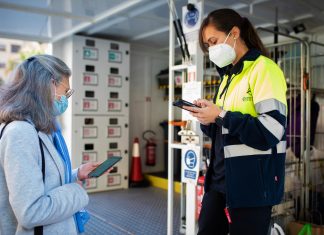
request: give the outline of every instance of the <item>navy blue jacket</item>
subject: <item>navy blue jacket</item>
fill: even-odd
[[[208,191],[213,182],[216,169],[212,167],[215,157],[216,149],[223,147],[225,155],[225,166],[226,197],[227,205],[232,208],[245,207],[268,206],[280,203],[284,192],[285,159],[286,141],[286,117],[287,111],[286,96],[286,83],[282,72],[276,64],[255,50],[251,50],[224,76],[216,100],[216,105],[224,104],[223,109],[227,112],[220,127],[215,122],[207,126],[201,125],[202,131],[212,139],[212,155],[211,163],[206,175],[205,190]],[[222,141],[217,140],[221,135],[217,135],[219,127],[222,131]],[[228,91],[222,92],[228,83]],[[252,107],[252,111],[241,111],[249,109],[245,107]],[[226,94],[220,98],[220,93]]]

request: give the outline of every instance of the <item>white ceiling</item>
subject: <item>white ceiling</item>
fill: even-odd
[[[136,44],[148,45],[159,49],[168,47],[169,17],[169,12],[167,0],[27,0],[0,0],[0,13],[1,17],[0,32],[0,37],[50,42],[56,41],[75,32],[87,35],[104,37],[126,41]],[[205,14],[215,9],[227,7],[237,10],[240,14],[249,18],[255,26],[260,26],[272,29],[276,21],[276,8],[278,11],[278,19],[280,30],[286,33],[291,33],[294,26],[302,22],[306,27],[306,33],[315,34],[324,31],[324,0],[205,0]],[[181,17],[182,7],[187,4],[189,0],[174,0],[179,17]]]

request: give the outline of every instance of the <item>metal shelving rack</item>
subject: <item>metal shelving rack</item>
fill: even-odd
[[[188,45],[191,56],[189,60],[183,60],[182,65],[175,65],[175,32],[173,18],[170,12],[169,33],[169,92],[168,107],[169,111],[168,118],[169,121],[168,136],[169,145],[168,150],[168,202],[167,225],[167,234],[169,235],[173,234],[173,218],[174,178],[173,160],[174,156],[174,149],[185,149],[188,145],[174,142],[174,130],[169,123],[175,119],[174,110],[172,103],[174,100],[174,77],[175,73],[181,72],[183,73],[182,80],[182,84],[186,83],[184,74],[189,72],[190,67],[195,66],[196,76],[196,81],[203,81],[203,54],[198,45],[198,41],[189,42]],[[181,192],[181,219],[180,232],[184,232],[188,235],[197,233],[197,223],[195,215],[196,207],[196,186],[188,183],[186,184],[182,183]],[[199,130],[199,122],[194,122],[192,126],[194,131],[199,135],[199,146],[202,146],[202,134]],[[203,0],[188,0],[189,3],[198,3],[202,2],[203,7]],[[174,4],[169,3],[171,12],[174,11]],[[202,148],[200,148],[200,156],[202,156]],[[203,15],[203,8],[199,14]],[[201,85],[201,94],[203,94],[202,89],[203,89]],[[184,87],[181,91],[184,92]],[[187,201],[191,203],[184,203]],[[173,0],[169,1],[173,3]]]
[[[290,177],[289,181],[293,179],[289,174],[293,173],[295,179],[299,178],[300,182],[297,185],[286,181],[285,196],[282,203],[274,207],[273,214],[274,220],[280,216],[288,216],[292,215],[297,219],[309,221],[313,220],[310,215],[313,209],[310,203],[313,195],[310,195],[311,189],[314,185],[314,182],[311,182],[314,161],[311,157],[310,133],[311,127],[311,98],[312,92],[318,93],[322,94],[322,89],[314,89],[312,86],[312,80],[315,78],[320,79],[321,74],[314,70],[319,66],[323,66],[324,60],[318,65],[311,67],[314,62],[311,56],[311,48],[319,45],[323,51],[324,45],[316,42],[308,42],[299,38],[265,29],[258,29],[260,30],[275,34],[279,34],[290,41],[283,42],[265,46],[272,52],[273,59],[278,58],[278,64],[284,72],[285,77],[289,79],[287,97],[290,101],[290,105],[289,118],[291,122],[296,122],[296,114],[295,110],[296,98],[297,93],[300,94],[301,112],[299,117],[301,121],[301,131],[299,135],[291,129],[287,138],[290,142],[292,150],[296,150],[298,146],[294,146],[296,143],[295,139],[300,137],[300,159],[296,158],[288,158],[291,151],[287,151],[288,159],[286,163],[286,176]],[[322,182],[315,182],[316,185],[324,183]],[[298,201],[300,201],[300,207],[298,207]],[[319,74],[319,78],[314,76]],[[288,225],[284,221],[283,225]],[[295,203],[292,203],[294,199]]]

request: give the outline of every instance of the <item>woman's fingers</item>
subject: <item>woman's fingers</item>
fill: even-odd
[[[201,99],[196,99],[198,100],[194,100],[193,103],[198,106],[201,107],[201,102],[200,104]]]
[[[205,99],[196,99],[198,100],[194,100],[193,103],[198,106],[203,107],[209,106],[213,104],[212,102]]]
[[[188,110],[193,117],[196,117],[199,122],[203,124],[207,124],[207,125],[214,122],[216,120],[215,119],[221,110],[219,107],[212,102],[204,99],[197,99],[199,100],[195,100],[193,103],[202,107],[195,107],[187,106],[183,106],[184,109]]]
[[[203,99],[201,100],[200,101],[200,106],[203,107],[207,107],[212,105],[214,104],[210,101]]]
[[[201,108],[188,106],[183,106],[183,110],[184,109],[193,113],[196,113],[200,111],[199,109]]]

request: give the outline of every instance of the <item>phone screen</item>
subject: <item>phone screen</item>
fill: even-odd
[[[123,158],[122,157],[118,157],[112,156],[114,157],[110,157],[102,163],[96,168],[88,174],[88,176],[89,178],[98,177],[100,176],[119,161]]]
[[[187,106],[200,108],[199,106],[184,100],[180,99],[178,100],[173,102],[173,105],[178,107],[184,109],[183,106]]]

